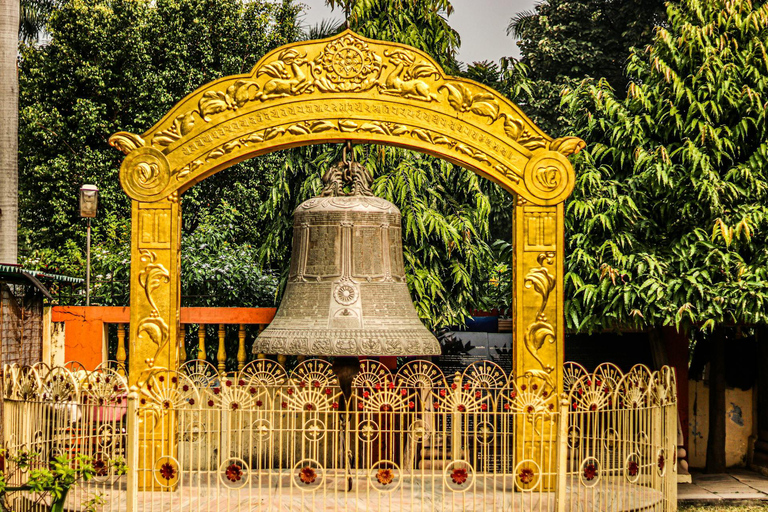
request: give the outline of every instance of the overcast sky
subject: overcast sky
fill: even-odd
[[[468,63],[485,60],[497,61],[504,56],[519,57],[519,52],[514,40],[506,35],[506,29],[510,20],[516,13],[532,9],[539,0],[452,0],[455,11],[449,19],[450,25],[460,33],[462,43],[459,53],[459,60]],[[344,12],[338,9],[332,11],[325,4],[325,0],[299,0],[308,7],[304,21],[305,25],[313,26],[325,18],[334,18],[341,21]]]

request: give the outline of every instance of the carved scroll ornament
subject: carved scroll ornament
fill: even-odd
[[[537,258],[539,266],[531,269],[526,276],[524,282],[525,287],[534,291],[542,300],[534,318],[528,326],[524,338],[524,344],[528,352],[541,365],[541,370],[528,370],[529,374],[543,378],[549,383],[549,374],[555,369],[550,365],[546,364],[539,353],[546,343],[554,344],[556,340],[555,327],[549,322],[545,312],[551,293],[555,290],[557,282],[555,278],[549,271],[545,264],[553,265],[554,261],[554,253],[542,253]]]
[[[158,356],[168,343],[170,336],[170,330],[167,323],[162,317],[159,310],[154,292],[170,282],[170,273],[163,265],[156,262],[157,254],[151,251],[144,249],[140,251],[140,261],[144,266],[138,277],[139,284],[145,295],[147,303],[150,307],[149,315],[140,320],[137,329],[136,344],[142,343],[145,339],[157,347],[154,356],[146,361],[147,365],[151,368]],[[135,352],[137,347],[133,347]]]

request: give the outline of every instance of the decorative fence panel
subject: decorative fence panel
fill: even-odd
[[[5,450],[7,482],[10,487],[24,486],[36,471],[51,469],[51,463],[59,461],[62,466],[76,469],[90,466],[94,477],[84,485],[77,485],[68,493],[66,503],[69,508],[82,509],[116,510],[125,509],[123,504],[126,493],[125,465],[127,441],[125,426],[128,405],[126,380],[117,372],[105,367],[89,373],[75,366],[50,368],[41,363],[30,367],[6,366],[3,373],[4,411],[4,433],[3,446]],[[8,492],[14,510],[22,511],[43,509],[51,505],[50,493]]]
[[[365,361],[345,395],[327,361],[307,360],[288,373],[276,362],[264,359],[252,362],[237,373],[223,375],[207,361],[191,360],[175,371],[157,370],[142,377],[140,387],[128,393],[121,373],[105,367],[89,373],[72,368],[8,367],[3,376],[7,415],[5,432],[14,484],[23,484],[32,468],[45,467],[56,454],[89,456],[96,475],[91,481],[78,483],[67,498],[67,508],[163,512],[180,511],[366,511],[370,510],[479,511],[674,510],[676,482],[674,374],[667,368],[655,373],[638,366],[626,374],[607,364],[589,374],[576,364],[566,365],[566,389],[559,401],[547,380],[530,376],[513,379],[492,362],[474,363],[458,374],[446,377],[432,362],[412,361],[393,374],[376,361]],[[27,491],[8,493],[14,510],[24,511],[51,500],[45,494]]]

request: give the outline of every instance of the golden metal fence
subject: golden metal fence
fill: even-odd
[[[221,374],[207,361],[191,360],[175,371],[157,370],[143,376],[141,386],[129,391],[121,373],[106,366],[91,372],[70,368],[7,367],[2,375],[6,414],[4,433],[13,483],[20,484],[30,475],[16,467],[26,453],[31,467],[44,467],[56,455],[87,455],[94,463],[96,478],[78,484],[68,497],[68,507],[79,511],[92,504],[102,509],[149,512],[238,510],[281,511],[366,511],[370,510],[463,511],[676,510],[676,421],[674,372],[666,367],[656,373],[638,365],[625,374],[613,365],[602,365],[590,373],[572,362],[565,366],[565,390],[559,398],[547,382],[530,375],[513,378],[492,362],[478,362],[449,377],[429,361],[411,361],[394,374],[376,361],[365,361],[346,396],[326,360],[305,360],[289,373],[277,363],[262,358],[231,374]],[[32,510],[34,502],[45,502],[45,493],[19,492],[8,494],[15,510]]]

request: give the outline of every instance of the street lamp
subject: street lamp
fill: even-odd
[[[86,305],[90,306],[90,258],[91,236],[91,219],[96,217],[98,201],[98,189],[96,185],[87,184],[80,187],[80,217],[88,219],[87,228],[87,257],[86,280]]]

